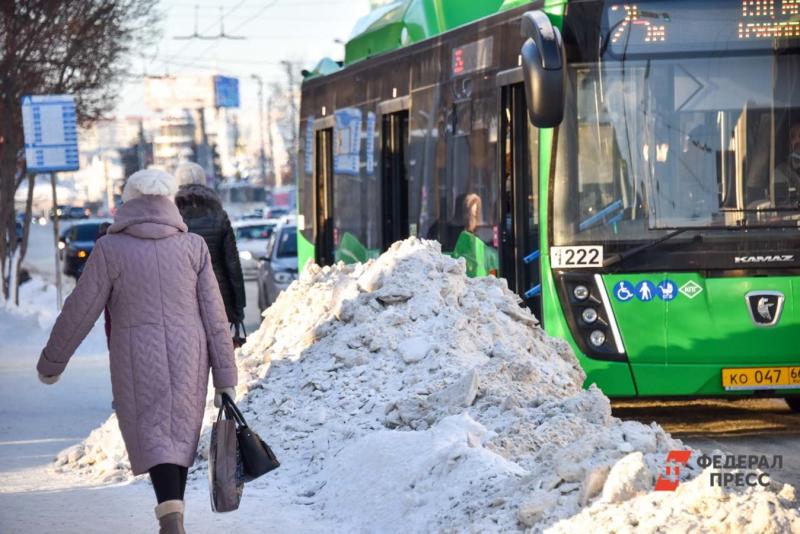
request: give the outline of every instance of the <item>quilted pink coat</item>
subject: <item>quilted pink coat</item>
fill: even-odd
[[[214,386],[218,388],[236,386],[237,378],[232,342],[225,311],[203,237],[188,232],[176,207],[168,197],[147,195],[127,202],[120,208],[107,236],[98,240],[75,289],[66,301],[38,363],[39,373],[49,376],[60,374],[107,304],[111,317],[110,362],[112,385],[120,429],[127,449],[134,474],[143,474],[152,466],[163,463],[191,466],[196,453],[205,405],[209,368],[213,371]]]

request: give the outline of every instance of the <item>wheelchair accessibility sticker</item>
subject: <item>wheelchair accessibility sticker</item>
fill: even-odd
[[[635,297],[633,285],[629,282],[624,280],[619,282],[614,286],[613,291],[615,298],[621,302],[627,302],[631,300]]]
[[[671,280],[666,279],[656,284],[648,280],[644,280],[634,284],[626,280],[622,280],[615,285],[613,289],[613,295],[615,299],[621,302],[628,302],[635,299],[644,302],[649,302],[655,300],[657,296],[661,301],[672,301],[678,296],[679,292],[677,284]]]

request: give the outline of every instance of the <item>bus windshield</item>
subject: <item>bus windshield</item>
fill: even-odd
[[[761,34],[743,32],[747,24],[763,24],[745,16],[748,12],[734,2],[684,2],[676,1],[639,2],[632,8],[618,2],[597,2],[604,7],[595,22],[595,38],[575,35],[575,30],[565,29],[570,58],[565,119],[559,128],[553,198],[554,241],[556,245],[617,241],[635,242],[654,239],[675,229],[687,227],[797,227],[800,214],[800,47],[782,26],[763,26]],[[715,31],[698,31],[705,25]]]

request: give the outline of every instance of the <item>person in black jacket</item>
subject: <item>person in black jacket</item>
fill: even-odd
[[[229,322],[235,324],[243,322],[246,303],[244,281],[234,232],[227,214],[222,207],[221,201],[215,191],[206,186],[206,175],[202,167],[193,162],[183,162],[178,167],[175,174],[180,186],[175,197],[175,202],[190,232],[198,234],[206,241],[210,254],[214,273],[218,282]]]

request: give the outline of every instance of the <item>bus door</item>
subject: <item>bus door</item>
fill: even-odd
[[[382,201],[383,226],[382,233],[384,250],[397,241],[405,239],[409,236],[409,189],[407,167],[409,110],[402,110],[392,113],[384,114],[382,120],[382,185],[381,189]]]
[[[500,86],[500,137],[498,145],[500,153],[499,161],[500,195],[500,275],[506,278],[510,289],[520,295],[531,310],[541,321],[541,297],[539,252],[538,181],[538,130],[529,123],[523,84],[513,78],[522,76],[515,71],[498,75]],[[503,84],[509,78],[516,83]]]
[[[313,190],[314,194],[314,223],[315,249],[316,255],[315,260],[318,265],[332,265],[334,261],[334,249],[333,176],[333,128],[316,129],[314,144],[315,161]]]

